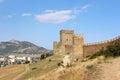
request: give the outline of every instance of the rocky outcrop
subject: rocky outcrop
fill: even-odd
[[[71,62],[70,55],[65,55],[65,57],[63,59],[63,66],[65,67],[70,66]]]

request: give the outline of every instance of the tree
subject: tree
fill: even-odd
[[[41,60],[44,59],[45,59],[45,54],[42,54],[40,58]]]

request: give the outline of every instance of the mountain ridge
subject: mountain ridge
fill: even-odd
[[[11,40],[10,41],[2,42],[0,42],[0,53],[19,53],[32,54],[40,54],[49,52],[51,51],[43,47],[38,46],[30,42],[26,41],[25,41]]]

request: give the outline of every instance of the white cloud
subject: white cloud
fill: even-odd
[[[33,14],[27,13],[23,13],[22,16],[31,16]]]
[[[5,0],[0,0],[0,4],[1,3]]]
[[[62,10],[58,11],[52,10],[47,10],[43,11],[46,13],[43,14],[35,15],[35,18],[40,22],[47,23],[51,23],[56,24],[65,22],[71,19],[74,19],[75,18],[77,13],[79,13],[79,10],[75,9],[71,9],[73,10]]]
[[[90,6],[91,5],[87,4],[83,6],[82,9],[85,10],[89,8]]]

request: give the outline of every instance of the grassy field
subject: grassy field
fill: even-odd
[[[64,70],[58,72],[58,71],[60,67],[58,67],[58,62],[60,62],[64,57],[64,55],[54,55],[52,56],[51,56],[43,60],[39,61],[36,63],[29,64],[29,66],[27,63],[27,68],[25,67],[26,65],[19,65],[9,66],[5,68],[1,69],[0,73],[1,71],[2,72],[3,71],[4,73],[2,75],[0,74],[0,80],[8,80],[12,79],[11,80],[16,76],[23,72],[24,71],[28,71],[20,78],[16,80],[83,80],[84,76],[84,70],[82,66],[83,66],[84,63],[85,66],[85,63],[77,62],[72,64],[72,67],[66,69],[62,69]],[[4,71],[5,69],[5,73]]]
[[[55,55],[50,57],[49,57],[43,60],[36,63],[30,64],[28,68],[29,68],[29,71],[19,79],[17,80],[83,80],[84,76],[84,71],[83,67],[79,67],[82,66],[83,66],[81,62],[76,62],[75,65],[74,63],[72,67],[66,69],[62,69],[64,70],[58,72],[58,71],[60,67],[58,67],[57,63],[58,65],[58,61],[59,62],[63,59],[64,55]]]
[[[11,80],[20,74],[24,72],[26,73],[24,74],[18,79],[16,80],[84,80],[85,76],[85,75],[90,69],[94,68],[95,65],[99,64],[104,63],[104,59],[102,57],[93,59],[86,61],[82,61],[72,62],[72,67],[66,68],[62,68],[58,66],[58,64],[64,57],[64,55],[55,55],[51,56],[43,60],[39,61],[35,63],[24,65],[25,64],[21,65],[14,65],[8,66],[4,68],[1,68],[0,71],[1,72],[0,75],[0,80]]]
[[[53,56],[52,56],[41,61],[36,62],[38,63],[29,64],[28,69],[29,67],[29,71],[24,75],[23,74],[23,78],[22,76],[19,80],[26,80],[30,79],[33,80],[37,80],[37,78],[39,78],[52,71],[53,69],[53,71],[58,67],[57,64],[57,63],[61,61],[64,56],[62,55],[55,55]]]
[[[25,70],[25,65],[10,65],[3,68],[0,68],[0,80],[14,80],[12,79],[21,73]]]

